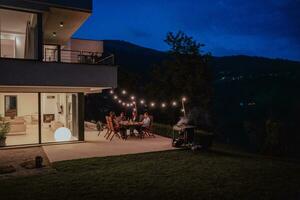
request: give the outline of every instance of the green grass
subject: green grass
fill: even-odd
[[[6,200],[13,199],[60,199],[64,200],[69,199],[170,199],[282,199],[300,199],[300,164],[280,161],[267,158],[237,155],[219,152],[195,152],[181,150],[174,151],[102,158],[85,159],[72,161],[59,162],[52,165],[57,171],[53,173],[36,176],[13,178],[0,181],[0,199]]]

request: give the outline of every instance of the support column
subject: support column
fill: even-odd
[[[41,94],[39,91],[38,96],[38,132],[39,144],[43,143],[42,142],[41,133],[42,129],[41,131],[42,124],[41,113]]]
[[[84,93],[78,93],[78,137],[79,141],[83,141],[85,140],[84,129],[84,124],[85,112],[84,108],[85,102],[85,98]]]

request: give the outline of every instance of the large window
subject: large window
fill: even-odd
[[[1,37],[0,44],[1,48],[0,49],[0,53],[1,57],[10,58],[16,58],[37,59],[37,49],[38,43],[37,36],[38,32],[37,23],[37,14],[27,12],[23,12],[5,9],[0,9],[0,39]]]
[[[38,94],[32,93],[0,93],[0,115],[3,121],[9,124],[10,129],[7,135],[6,144],[8,146],[15,145],[36,144],[39,142],[38,133]]]
[[[34,144],[42,143],[61,142],[74,141],[78,140],[78,95],[70,93],[40,93],[40,103],[39,100],[39,93],[0,93],[0,115],[1,119],[0,123],[4,122],[9,124],[10,128],[9,132],[7,133],[6,146]],[[39,124],[39,116],[41,116],[41,127]],[[39,104],[42,107],[39,114]]]

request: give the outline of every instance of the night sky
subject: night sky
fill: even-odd
[[[235,55],[251,55],[275,58],[282,58],[296,60],[300,60],[300,0],[251,0],[247,1],[239,0],[108,0],[94,0],[94,11],[92,15],[74,36],[89,39],[106,39],[123,40],[147,47],[162,50],[169,49],[163,41],[167,32],[171,31],[175,32],[181,30],[192,36],[200,42],[207,46],[202,50],[211,52],[214,56]]]

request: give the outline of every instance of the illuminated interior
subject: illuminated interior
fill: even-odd
[[[41,141],[41,143],[61,142],[74,141],[78,140],[77,94],[67,93],[41,93],[41,114],[40,112],[41,120],[41,134],[39,134],[39,124],[38,93],[0,93],[0,116],[5,123],[9,123],[10,129],[7,135],[6,142],[6,146],[18,145],[37,144]]]

